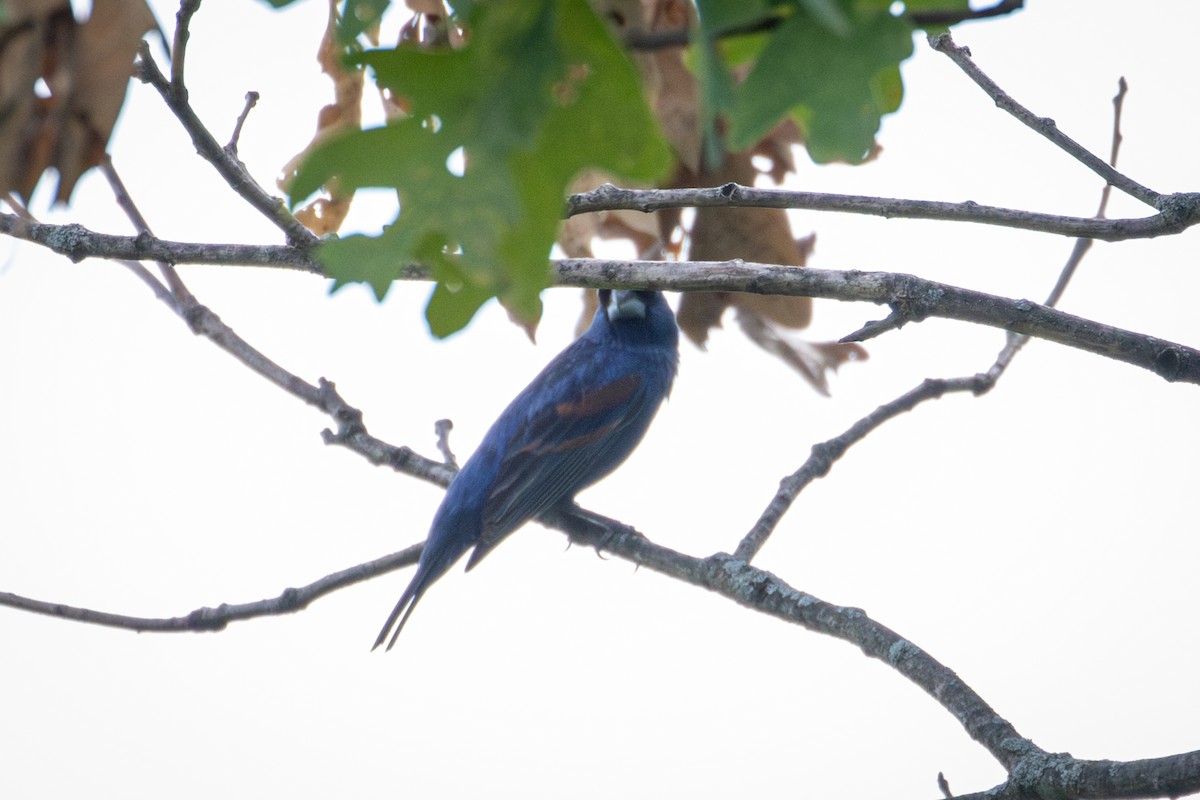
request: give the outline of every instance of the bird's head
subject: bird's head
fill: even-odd
[[[598,316],[603,315],[608,327],[622,340],[671,345],[676,342],[678,336],[673,313],[660,292],[639,290],[615,290],[601,289],[599,293],[599,303]]]

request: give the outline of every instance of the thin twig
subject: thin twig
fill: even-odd
[[[671,208],[700,207],[730,207],[774,208],[829,211],[891,218],[970,222],[1075,237],[1087,237],[1110,241],[1144,238],[1179,233],[1200,222],[1200,193],[1157,194],[1159,213],[1144,217],[1109,219],[1065,216],[983,205],[970,201],[958,203],[848,195],[751,187],[730,183],[720,187],[667,189],[624,189],[605,184],[591,191],[568,197],[566,216],[598,211],[629,210],[648,212]]]
[[[116,259],[117,263],[121,264],[129,269],[153,291],[157,298],[174,308],[177,303],[168,288],[138,261]],[[18,227],[24,226],[29,227],[42,225],[28,210],[22,201],[10,192],[5,197],[6,201],[14,211],[19,219]],[[19,233],[13,233],[14,238],[25,238]],[[107,160],[108,154],[103,157]],[[0,215],[1,218],[9,215]]]
[[[1047,298],[1046,305],[1056,306],[1083,256],[1092,245],[1092,240],[1080,238],[1076,243],[1074,251],[1060,274],[1059,279]],[[1118,162],[1119,151],[1123,138],[1121,134],[1121,119],[1123,103],[1129,87],[1122,76],[1118,82],[1118,91],[1113,100],[1114,114],[1109,164],[1115,168]],[[1100,202],[1095,216],[1099,219],[1105,218],[1108,204],[1111,196],[1112,184],[1106,183],[1102,190]]]
[[[199,9],[202,0],[181,0],[180,7],[176,17],[176,28],[171,58],[171,74],[170,89],[172,94],[177,101],[186,103],[188,99],[188,92],[185,81],[185,65],[187,44],[190,37],[189,25],[192,17]]]
[[[1077,239],[1069,256],[1045,302],[1046,307],[1056,307],[1083,258],[1091,249],[1094,240],[1084,238]],[[1029,335],[1008,332],[1005,346],[998,355],[996,361],[987,373],[994,382],[1007,368],[1015,356],[1029,342]],[[1124,99],[1128,89],[1127,83],[1122,76],[1118,82],[1118,91],[1113,100],[1114,113],[1109,163],[1113,168],[1117,166],[1122,137],[1120,125]],[[1102,189],[1096,217],[1101,219],[1105,217],[1107,206],[1111,196],[1112,184],[1106,182]]]
[[[449,435],[453,428],[453,422],[449,419],[440,419],[435,424],[435,431],[437,438],[437,447],[442,456],[445,464],[456,469],[459,467],[455,456],[449,445]]]
[[[22,200],[14,192],[9,192],[4,195],[4,199],[6,203],[13,211],[16,216],[22,221],[36,224],[37,220],[30,212]]]
[[[932,48],[946,55],[992,98],[997,106],[1014,116],[1021,122],[1046,138],[1115,187],[1150,206],[1162,211],[1164,196],[1140,184],[1119,172],[1103,160],[1060,131],[1052,119],[1037,116],[1016,101],[1003,90],[972,61],[969,49],[956,45],[951,35],[947,32],[928,37]]]
[[[101,161],[101,169],[114,193],[115,200],[133,224],[140,236],[154,236],[146,220],[137,207],[123,182],[116,171],[109,154],[105,153]],[[165,260],[157,260],[158,267],[172,294],[182,302],[186,302],[191,295],[172,264]],[[135,264],[139,262],[126,260],[126,265]]]
[[[291,214],[281,200],[268,194],[249,174],[241,163],[225,151],[195,114],[186,97],[186,92],[177,94],[156,64],[144,41],[138,53],[137,72],[139,79],[155,88],[189,134],[199,155],[211,163],[232,189],[285,233],[289,244],[307,249],[315,245],[319,240]]]
[[[348,404],[338,393],[334,384],[321,377],[315,386],[281,367],[241,337],[206,306],[198,302],[175,275],[180,290],[170,292],[136,260],[121,260],[167,304],[196,334],[205,336],[250,369],[304,402],[323,411],[335,420],[338,430],[323,429],[322,437],[326,444],[337,444],[356,451],[376,465],[387,465],[398,471],[446,486],[456,470],[454,465],[441,464],[422,457],[407,447],[393,447],[368,434],[362,419],[362,412]],[[118,192],[119,202],[137,226],[145,228],[146,222],[110,165],[105,169]],[[26,221],[10,215],[0,215],[0,225],[7,219],[15,220],[26,229],[52,227]],[[175,273],[167,264],[166,275]],[[12,235],[25,238],[18,229]]]
[[[253,266],[291,269],[323,275],[322,267],[307,248],[284,245],[256,245],[178,242],[147,236],[121,236],[96,232],[76,223],[60,225],[43,223],[29,224],[15,215],[0,213],[0,233],[42,245],[76,263],[86,258],[157,260],[178,264],[203,264],[213,266]],[[412,279],[428,279],[428,270],[422,270]]]
[[[416,563],[423,547],[420,543],[395,553],[330,574],[302,587],[286,589],[276,597],[251,602],[231,604],[223,603],[215,607],[202,607],[182,616],[165,618],[131,616],[37,600],[6,592],[0,592],[0,605],[75,621],[140,632],[210,632],[222,630],[230,623],[254,618],[294,613],[303,609],[315,600],[340,589]]]
[[[793,473],[782,480],[778,490],[751,529],[740,541],[734,553],[735,558],[748,562],[756,556],[804,488],[817,478],[824,477],[849,448],[885,423],[911,410],[923,402],[939,399],[947,393],[968,392],[979,394],[986,391],[983,374],[970,377],[951,379],[927,379],[910,391],[882,405],[856,422],[842,434],[813,446],[809,458]]]
[[[254,91],[248,91],[245,96],[245,105],[237,119],[229,142],[224,149],[230,156],[236,159],[238,156],[237,150],[240,137],[244,124],[250,112],[255,106],[260,98],[259,92]]]
[[[943,773],[939,772],[937,776],[937,785],[942,794],[944,800],[956,800]]]

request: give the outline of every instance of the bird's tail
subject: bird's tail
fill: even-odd
[[[424,593],[424,576],[419,568],[417,573],[413,578],[387,619],[378,636],[373,646],[372,651],[377,649],[390,637],[386,648],[389,652],[394,646],[402,629]]]

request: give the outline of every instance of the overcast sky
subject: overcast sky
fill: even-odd
[[[530,524],[469,575],[456,568],[429,593],[391,654],[369,653],[370,643],[412,573],[408,569],[335,594],[299,614],[235,624],[221,634],[134,634],[0,609],[5,654],[0,704],[0,797],[418,797],[935,797],[939,770],[959,794],[1001,782],[1002,770],[934,699],[852,646],[756,614],[718,597],[565,543],[563,535]],[[940,659],[1042,748],[1090,758],[1136,759],[1196,749],[1200,694],[1195,476],[1200,450],[1194,385],[1171,385],[1142,370],[1048,343],[1031,343],[991,396],[947,398],[887,424],[802,495],[755,563],[824,600],[859,607]],[[256,376],[181,323],[124,267],[93,260],[74,265],[34,247],[0,238],[0,591],[124,614],[175,616],[206,605],[259,599],[422,540],[441,491],[320,442],[329,420]],[[870,342],[871,360],[842,369],[827,400],[728,326],[703,353],[685,342],[676,390],[639,450],[620,471],[581,497],[583,504],[632,524],[657,542],[697,555],[731,550],[811,447],[927,377],[957,377],[987,368],[1004,340],[999,331],[933,319]],[[580,302],[575,290],[549,291],[537,347],[493,305],[450,341],[431,341],[421,316],[428,285],[397,286],[381,305],[359,286],[328,296],[326,282],[286,271],[197,266],[179,270],[194,292],[247,340],[300,377],[332,379],[376,436],[435,457],[434,420],[453,419],[452,447],[465,459],[501,408],[569,340]],[[1038,3],[1006,19],[960,27],[955,37],[1007,91],[1097,153],[1107,154],[1117,78],[1129,79],[1121,169],[1158,192],[1200,190],[1194,57],[1200,5],[1185,3]],[[904,70],[906,101],[879,132],[884,155],[866,167],[816,167],[804,157],[793,185],[811,190],[981,203],[1076,215],[1092,214],[1101,188],[1096,176],[1000,111],[950,62],[920,43]],[[195,17],[189,57],[192,102],[224,142],[249,90],[262,93],[241,140],[241,157],[264,185],[306,143],[330,88],[313,61],[325,4],[307,0],[282,13],[248,0],[206,4]],[[1044,298],[1073,244],[1063,238],[977,226],[803,213],[791,216],[796,235],[818,232],[813,267],[893,270],[1013,297]],[[203,163],[153,90],[134,83],[112,144],[113,159],[157,235],[170,239],[278,243],[281,238]],[[1063,310],[1194,346],[1199,342],[1196,233],[1159,240],[1096,245],[1067,294]],[[31,206],[42,219],[131,233],[100,175],[87,176],[68,210],[50,210],[47,181]],[[818,302],[811,338],[834,339],[887,312],[869,305]],[[1118,194],[1109,215],[1144,216],[1149,210]],[[162,25],[173,26],[175,3],[153,3]],[[379,221],[365,201],[353,224],[368,229]]]

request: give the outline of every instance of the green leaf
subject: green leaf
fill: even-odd
[[[893,113],[899,109],[904,96],[904,88],[899,66],[888,67],[875,74],[871,80],[871,89],[875,104],[881,113]]]
[[[727,31],[753,25],[770,16],[774,16],[771,3],[766,0],[702,0],[696,0],[697,10],[702,32],[709,39],[715,38]]]
[[[969,9],[969,0],[906,0],[904,3],[906,13],[910,13],[920,11],[963,11]]]
[[[337,29],[338,41],[344,45],[348,45],[373,25],[379,21],[390,4],[390,0],[344,0]]]
[[[787,113],[802,126],[810,156],[819,163],[836,160],[859,163],[869,152],[883,113],[894,110],[903,94],[898,82],[898,64],[912,54],[912,28],[906,21],[891,16],[882,2],[873,10],[870,3],[855,5],[845,1],[841,4],[852,27],[848,35],[839,35],[801,9],[777,27],[746,80],[738,88],[730,110],[729,147],[735,151],[745,150],[755,144]]]
[[[800,0],[801,5],[810,16],[828,30],[838,36],[846,37],[852,35],[852,26],[846,15],[835,0]]]
[[[467,20],[469,44],[463,49],[431,51],[409,46],[361,53],[356,59],[373,69],[377,82],[406,100],[412,115],[381,128],[351,133],[317,148],[303,164],[289,191],[294,205],[334,177],[344,189],[372,186],[395,187],[400,201],[400,214],[380,237],[353,236],[323,245],[319,256],[335,280],[335,289],[351,281],[368,282],[380,298],[410,262],[430,264],[438,283],[426,312],[434,335],[445,336],[463,327],[483,302],[496,295],[513,312],[530,321],[540,314],[539,292],[549,283],[549,255],[561,218],[564,196],[571,180],[584,168],[599,168],[633,180],[654,181],[669,167],[669,151],[645,103],[635,69],[584,0],[538,0],[534,2],[476,4]],[[460,176],[453,174],[447,162],[460,154],[465,165]]]
[[[910,14],[921,12],[962,12],[970,9],[968,0],[909,0],[905,5],[905,13]],[[927,33],[934,34],[950,30],[948,25],[927,25],[923,27]]]
[[[722,37],[717,43],[719,53],[725,64],[731,67],[737,67],[756,60],[769,40],[769,36],[765,33],[756,33],[734,36]]]

